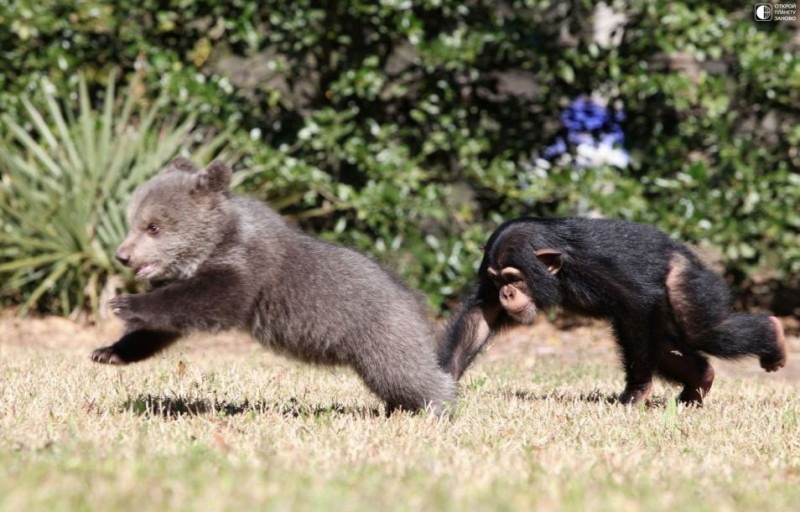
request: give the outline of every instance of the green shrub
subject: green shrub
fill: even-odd
[[[523,0],[497,3],[454,0],[378,2],[267,1],[239,0],[232,2],[44,0],[34,8],[22,1],[0,5],[0,107],[15,119],[24,114],[15,96],[45,75],[62,90],[80,69],[90,81],[90,95],[97,102],[107,70],[119,66],[130,80],[137,76],[151,99],[161,91],[169,100],[166,110],[194,114],[201,125],[232,131],[233,145],[245,155],[242,190],[270,201],[281,211],[323,237],[362,248],[400,272],[439,308],[451,302],[474,272],[485,237],[502,219],[525,214],[564,215],[593,213],[651,223],[684,240],[718,249],[729,278],[738,283],[746,271],[782,279],[800,272],[800,128],[800,65],[795,24],[753,22],[752,5],[729,6],[694,1],[662,2],[631,0],[608,2],[623,19],[608,43],[595,32],[596,3]],[[625,141],[634,163],[626,168],[603,167],[579,169],[557,163],[544,173],[530,164],[563,130],[559,115],[572,99],[593,92],[626,110]]]
[[[77,109],[72,106],[70,90],[58,97],[49,81],[43,81],[33,100],[23,96],[20,101],[28,117],[19,121],[6,114],[1,117],[10,140],[0,140],[0,166],[2,173],[0,184],[0,209],[4,213],[0,225],[0,277],[3,281],[2,293],[13,297],[22,304],[23,313],[32,307],[64,314],[78,313],[86,309],[97,311],[100,293],[122,269],[112,256],[126,232],[125,206],[131,191],[180,152],[186,152],[200,141],[192,118],[162,117],[163,99],[152,102],[143,101],[129,88],[121,105],[117,103],[114,79],[108,80],[101,111],[92,110],[86,81],[80,78],[77,96]],[[225,138],[217,137],[206,141],[195,159],[202,160],[220,148]]]

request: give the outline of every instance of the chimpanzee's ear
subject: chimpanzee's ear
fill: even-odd
[[[170,162],[164,170],[164,172],[181,171],[181,172],[194,173],[198,172],[198,168],[189,160],[181,157],[177,157],[170,161]]]
[[[534,251],[535,256],[542,262],[550,273],[554,275],[560,271],[563,263],[562,252],[551,248],[544,248],[542,249],[538,249]]]
[[[215,160],[196,177],[195,191],[205,194],[208,193],[220,193],[226,191],[231,182],[232,172],[229,166],[220,160]]]

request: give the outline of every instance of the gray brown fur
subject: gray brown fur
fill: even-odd
[[[200,172],[187,160],[177,159],[162,173],[135,191],[129,206],[130,233],[118,250],[117,257],[154,285],[152,290],[144,294],[119,296],[111,301],[112,310],[127,322],[126,333],[116,344],[93,351],[92,360],[103,363],[122,364],[147,358],[188,332],[245,329],[266,348],[309,363],[352,366],[371,390],[386,402],[388,408],[421,409],[429,407],[440,414],[456,395],[454,379],[437,365],[433,328],[418,297],[378,265],[356,251],[319,241],[291,227],[260,201],[228,193],[231,169],[219,161]],[[153,225],[159,226],[155,234],[147,231]]]

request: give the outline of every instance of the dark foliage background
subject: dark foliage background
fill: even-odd
[[[225,135],[238,160],[240,190],[265,199],[308,230],[372,254],[425,293],[435,307],[444,309],[460,292],[480,260],[480,244],[502,219],[522,215],[600,215],[652,223],[673,235],[710,250],[748,305],[772,306],[784,314],[800,312],[793,290],[800,272],[800,32],[797,22],[754,22],[751,4],[630,0],[598,5],[592,2],[422,0],[338,1],[41,0],[0,4],[0,110],[37,136],[20,96],[42,105],[43,83],[52,83],[67,109],[79,76],[85,77],[91,102],[100,109],[113,70],[139,103],[165,97],[164,116],[189,116],[199,129]],[[631,157],[630,166],[579,166],[557,159],[546,169],[533,163],[565,131],[560,114],[575,99],[591,93],[623,112],[624,145]],[[17,216],[1,219],[0,266],[20,257]],[[64,292],[57,280],[36,300],[39,310],[64,310]],[[3,290],[6,302],[24,301],[39,284],[34,278]],[[2,136],[7,151],[18,151],[36,167],[42,159],[24,150],[5,125]],[[11,173],[0,163],[9,202]]]

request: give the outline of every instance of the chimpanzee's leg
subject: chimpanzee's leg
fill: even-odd
[[[707,353],[721,357],[734,359],[742,356],[753,355],[759,357],[760,365],[768,372],[776,371],[785,365],[787,357],[784,336],[782,326],[776,317],[764,314],[733,313],[721,323],[712,329],[707,335],[704,343],[698,343],[697,348]]]
[[[626,386],[619,399],[622,404],[632,404],[645,400],[652,389],[652,383],[653,367],[651,361],[651,346],[647,324],[636,322],[632,318],[622,319],[618,318],[613,323],[614,332],[621,349],[621,354],[626,377]]]
[[[729,291],[724,281],[717,275],[681,254],[676,253],[672,257],[666,283],[669,300],[679,328],[688,344],[694,349],[720,357],[733,359],[749,355],[759,357],[761,365],[766,371],[775,371],[784,366],[786,361],[786,350],[783,330],[777,318],[766,314],[733,313]]]
[[[683,389],[678,398],[684,404],[702,405],[704,397],[708,394],[713,383],[715,373],[707,358],[693,350],[683,341],[675,338],[670,340],[665,337],[659,345],[657,350],[656,359],[657,372],[665,378],[684,385]]]

